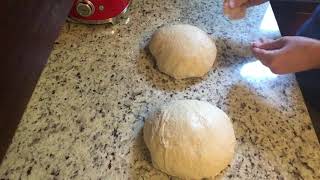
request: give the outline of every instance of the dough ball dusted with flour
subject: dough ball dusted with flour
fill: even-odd
[[[170,175],[179,177],[196,179],[213,177],[226,168],[231,161],[233,157],[236,142],[233,127],[231,121],[223,111],[207,102],[192,100],[179,100],[170,103],[161,107],[152,114],[145,123],[143,131],[144,133],[144,140],[151,154],[153,166],[158,169]]]
[[[210,69],[213,65],[216,58],[217,50],[215,44],[211,38],[207,35],[208,34],[197,27],[185,24],[180,24],[178,25],[172,25],[163,27],[156,31],[153,36],[150,42],[149,47],[151,54],[155,57],[157,65],[160,71],[168,75],[177,79],[181,79],[193,77],[201,77],[205,75]]]

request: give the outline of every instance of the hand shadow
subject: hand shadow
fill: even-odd
[[[315,172],[320,166],[312,163],[309,164],[305,162],[314,162],[318,161],[314,155],[316,154],[320,155],[318,143],[305,107],[297,105],[303,102],[303,98],[292,98],[284,94],[280,95],[277,93],[273,95],[270,92],[270,97],[267,97],[250,87],[244,84],[239,84],[232,87],[228,94],[224,103],[219,106],[228,114],[233,123],[237,141],[236,151],[234,159],[230,166],[221,176],[236,177],[243,175],[248,179],[260,179],[267,176],[272,179],[281,178],[290,179],[298,176],[306,178],[304,171]],[[246,174],[247,169],[254,173]]]
[[[218,101],[216,105],[226,112],[232,120],[237,140],[235,155],[233,160],[229,167],[219,174],[215,179],[223,179],[227,177],[231,179],[235,178],[246,179],[260,179],[264,177],[270,177],[271,179],[282,178],[292,178],[297,175],[303,177],[305,176],[304,171],[316,171],[317,167],[316,163],[304,163],[307,162],[317,162],[317,155],[319,146],[310,121],[307,117],[307,112],[304,106],[295,105],[302,101],[302,98],[291,98],[284,94],[280,95],[274,99],[275,95],[269,99],[257,90],[245,84],[237,84],[232,87],[223,101]],[[129,162],[132,166],[131,170],[128,175],[134,179],[173,179],[171,177],[154,168],[152,165],[150,154],[143,140],[142,125],[138,134],[134,141],[134,145],[131,149],[131,158]],[[142,124],[144,120],[140,120]]]

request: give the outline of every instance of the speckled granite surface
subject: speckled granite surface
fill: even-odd
[[[129,15],[130,19],[112,27],[104,25],[92,26],[65,24],[49,60],[48,64],[42,75],[5,158],[0,167],[0,179],[143,179],[171,179],[168,176],[152,168],[148,152],[143,142],[141,129],[145,118],[151,109],[173,99],[198,99],[208,101],[223,109],[232,119],[237,139],[236,153],[232,164],[217,179],[320,179],[320,148],[298,86],[293,75],[279,76],[268,76],[260,73],[246,64],[255,61],[247,47],[252,40],[260,36],[280,36],[276,33],[265,33],[258,29],[267,5],[249,10],[249,18],[232,23],[222,16],[221,1],[190,0],[166,1],[140,0],[133,3]],[[219,52],[217,62],[207,76],[202,79],[175,81],[155,69],[152,59],[144,48],[153,31],[163,24],[177,23],[178,22],[193,24],[207,31],[216,41]]]

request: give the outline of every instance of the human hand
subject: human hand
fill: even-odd
[[[223,3],[224,10],[224,14],[231,19],[240,19],[244,17],[245,17],[246,11],[246,10],[248,7],[256,5],[261,4],[267,1],[268,0],[224,0],[224,5]]]
[[[302,37],[298,36],[286,36],[288,37],[283,37],[276,40],[261,40],[257,42],[252,43],[252,52],[265,66],[269,67],[272,72],[276,74],[284,74],[298,72],[313,69],[320,68],[320,41],[309,38]]]
[[[230,8],[237,8],[242,6],[247,7],[249,7],[259,5],[268,1],[269,0],[227,0],[228,2],[229,9]]]

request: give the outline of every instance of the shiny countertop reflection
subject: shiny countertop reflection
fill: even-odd
[[[243,65],[240,71],[240,75],[244,78],[248,80],[259,80],[270,79],[270,80],[278,77],[278,75],[271,72],[269,68],[265,66],[259,61],[253,61],[255,62],[250,62]]]

